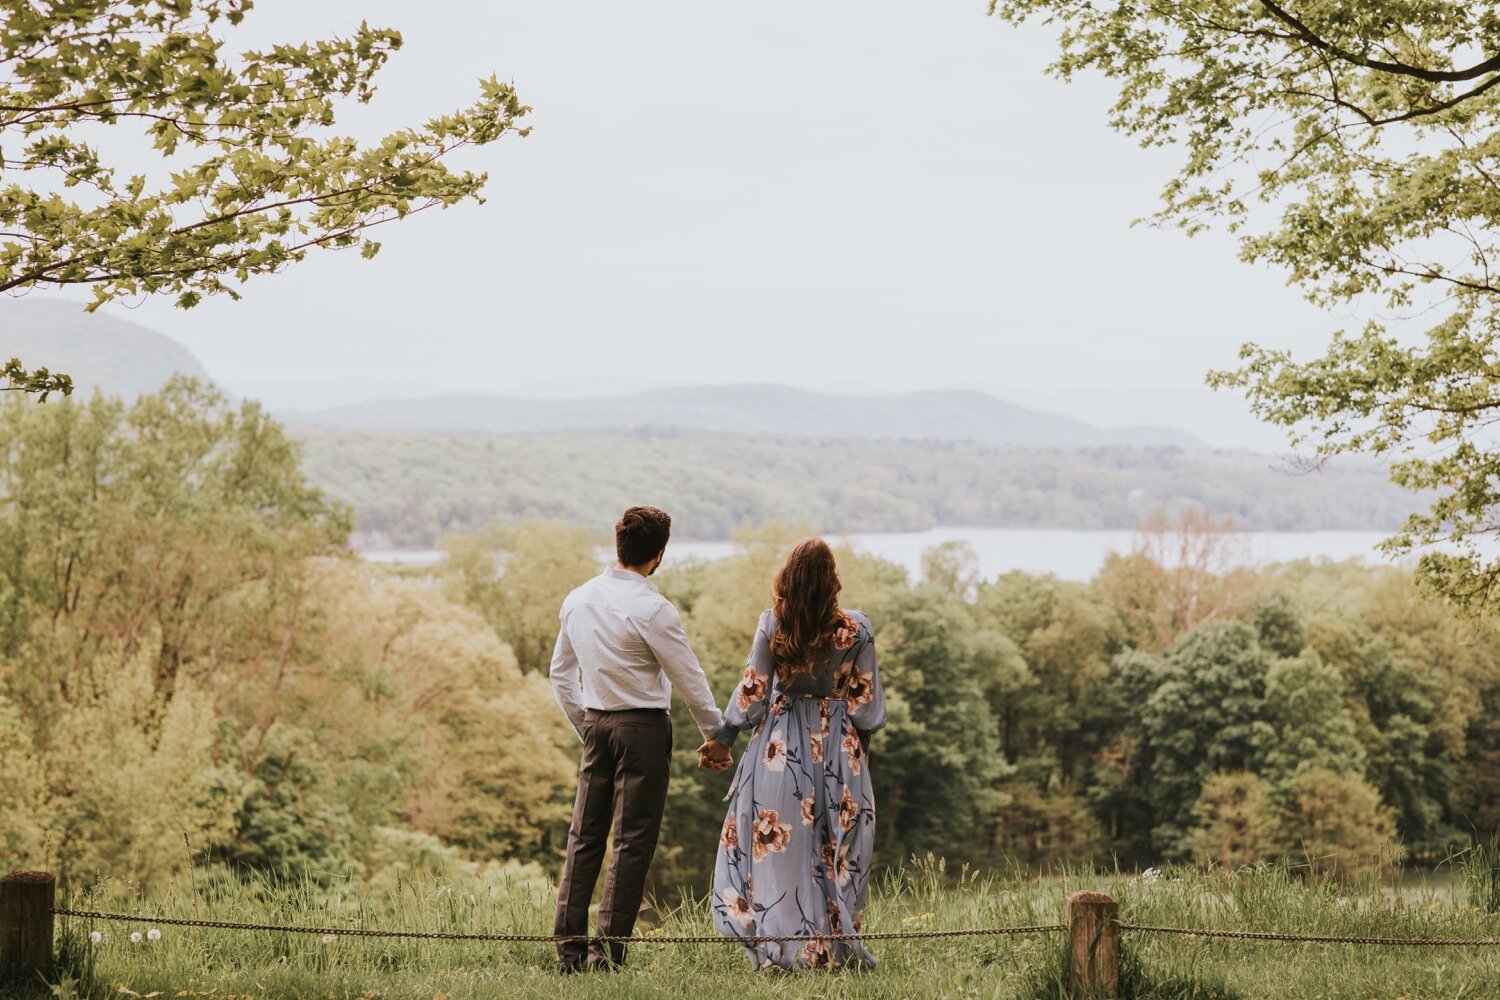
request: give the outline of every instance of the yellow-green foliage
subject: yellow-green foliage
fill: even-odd
[[[598,536],[589,530],[555,522],[527,520],[511,525],[493,525],[471,535],[452,536],[444,540],[448,556],[442,568],[459,600],[479,611],[511,649],[523,670],[546,673],[558,631],[558,610],[569,591],[599,571]]]
[[[31,726],[23,717],[17,705],[0,688],[0,773],[3,777],[5,793],[0,798],[0,867],[19,868],[44,868],[50,860],[47,854],[46,808],[48,799],[46,776],[42,762],[36,752]]]
[[[211,697],[184,680],[169,698],[153,686],[154,650],[145,649],[115,662],[101,657],[91,671],[92,683],[63,705],[43,740],[38,740],[12,717],[0,725],[12,734],[4,754],[17,756],[16,770],[6,767],[7,782],[14,773],[21,793],[0,812],[0,823],[14,838],[14,846],[0,857],[0,865],[56,866],[69,879],[91,879],[95,872],[129,873],[144,886],[158,885],[190,863],[183,831],[213,842],[223,841],[230,828],[245,779],[215,759],[216,718]]]
[[[364,882],[388,886],[429,865],[519,866],[554,875],[563,846],[578,749],[543,676],[564,594],[598,570],[600,534],[577,526],[524,522],[450,541],[450,560],[432,570],[396,570],[360,562],[344,547],[345,516],[303,480],[295,445],[253,405],[233,407],[205,387],[181,380],[129,406],[103,399],[0,408],[0,864],[112,872],[152,895],[193,862],[195,878],[308,877],[331,893]],[[972,554],[955,545],[933,554],[922,582],[890,563],[838,546],[843,605],[868,611],[874,624],[890,716],[869,757],[879,805],[877,864],[931,851],[984,865],[1155,864],[1170,858],[1298,863],[1318,877],[1343,880],[1385,871],[1396,839],[1419,859],[1435,859],[1494,817],[1500,782],[1500,640],[1462,626],[1397,572],[1325,563],[1236,572],[1231,595],[1212,574],[1223,533],[1184,522],[1173,529],[1200,559],[1187,579],[1139,552],[1090,585],[1018,573],[974,584]],[[776,569],[805,528],[774,523],[741,532],[736,554],[710,563],[668,558],[657,581],[678,607],[713,687],[723,698],[740,675]],[[679,706],[677,756],[652,891],[702,890],[723,816],[724,777],[695,769],[693,727]],[[1160,605],[1197,609],[1154,632],[1131,627],[1140,612]]]
[[[1275,820],[1268,783],[1256,775],[1242,771],[1230,773],[1214,773],[1205,782],[1192,814],[1196,824],[1190,835],[1190,844],[1195,858],[1202,863],[1234,869],[1271,859],[1277,850]]]
[[[308,568],[310,588],[319,607],[322,655],[333,670],[307,675],[308,697],[340,730],[323,738],[325,746],[350,746],[368,726],[397,725],[414,734],[419,762],[415,779],[398,811],[417,827],[486,857],[542,858],[560,849],[559,834],[570,812],[576,739],[557,708],[546,678],[520,669],[512,652],[474,611],[450,601],[432,581],[401,578],[354,561],[326,561]],[[388,692],[382,719],[371,718],[369,706],[376,691]],[[357,678],[364,691],[348,682]]]
[[[148,892],[196,860],[269,870],[316,870],[324,880],[382,865],[381,830],[401,825],[483,858],[552,858],[571,794],[573,736],[557,712],[544,678],[522,674],[511,651],[482,619],[433,584],[361,564],[342,550],[343,518],[300,478],[296,449],[252,403],[236,408],[202,385],[180,380],[130,406],[104,399],[0,407],[0,599],[0,764],[7,788],[0,805],[0,866],[60,867],[71,876],[95,870],[129,876]]]
[[[1381,803],[1379,793],[1358,775],[1338,773],[1322,767],[1312,767],[1291,778],[1280,792],[1283,799],[1279,824],[1282,857],[1303,863],[1316,878],[1348,879],[1387,873],[1403,852],[1394,842],[1395,829],[1390,810]]]

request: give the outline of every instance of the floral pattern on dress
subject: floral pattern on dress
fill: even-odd
[[[873,634],[867,618],[859,612],[842,612],[827,663],[814,668],[828,697],[783,692],[776,677],[768,640],[776,628],[773,614],[764,613],[746,671],[725,709],[726,723],[754,734],[739,759],[726,801],[729,807],[716,858],[712,906],[715,925],[728,937],[792,935],[796,940],[745,945],[752,966],[809,969],[876,964],[873,956],[858,938],[865,906],[876,816],[865,737],[884,723],[885,709],[878,673]]]
[[[753,826],[752,849],[753,860],[760,861],[769,853],[774,852],[778,853],[785,852],[790,841],[791,824],[779,821],[778,812],[773,809],[763,809],[758,812],[757,818]]]
[[[787,744],[783,738],[773,737],[765,741],[766,745],[764,753],[764,765],[771,771],[784,771],[787,763]]]
[[[753,666],[747,666],[742,680],[736,691],[736,701],[742,711],[746,711],[754,704],[764,697],[766,689],[767,678],[757,673]]]
[[[861,773],[864,755],[863,743],[857,734],[849,734],[844,736],[841,745],[853,774],[857,776]]]
[[[723,892],[722,897],[728,912],[729,917],[738,923],[742,929],[748,929],[754,919],[753,901],[749,897],[742,895],[731,887]]]

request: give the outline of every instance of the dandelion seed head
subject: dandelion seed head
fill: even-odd
[[[156,941],[160,939],[161,935],[160,929],[152,928],[146,932],[147,939],[151,941]]]
[[[139,944],[143,939],[142,932],[136,931],[129,934],[129,939],[132,944]]]
[[[89,934],[89,939],[92,944],[100,944],[103,940],[103,933],[98,931],[94,931]]]

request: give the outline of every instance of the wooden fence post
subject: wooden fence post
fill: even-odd
[[[1066,901],[1066,919],[1069,935],[1068,976],[1069,993],[1073,1000],[1112,1000],[1118,995],[1119,979],[1119,929],[1117,923],[1118,903],[1109,895],[1099,892],[1080,891],[1072,893]]]
[[[50,978],[53,972],[55,877],[51,873],[22,871],[15,871],[0,879],[0,981],[23,979],[35,981],[38,977]]]

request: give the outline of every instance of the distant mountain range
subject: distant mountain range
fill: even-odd
[[[1067,389],[1044,389],[1022,386],[976,383],[959,387],[983,391],[1025,407],[1063,414],[1107,429],[1126,424],[1190,428],[1193,433],[1217,447],[1241,448],[1264,453],[1281,454],[1289,449],[1285,429],[1257,420],[1245,399],[1233,391],[1215,391],[1202,386],[1071,387]]]
[[[1279,432],[1255,423],[1239,400],[1197,389],[1051,392],[980,385],[911,393],[883,393],[869,386],[831,384],[815,390],[776,385],[666,386],[624,376],[616,380],[556,380],[519,387],[507,394],[444,394],[434,387],[358,378],[234,384],[241,394],[261,399],[290,426],[385,433],[457,434],[627,431],[657,429],[823,439],[967,441],[986,445],[1055,448],[1123,446],[1172,446],[1194,451],[1227,444],[1278,451]],[[0,301],[0,361],[17,355],[30,367],[44,366],[71,374],[83,395],[96,388],[129,397],[158,388],[175,371],[210,381],[197,357],[175,340],[107,313],[85,314],[82,302],[34,298]]]
[[[1018,406],[981,392],[956,390],[869,396],[833,395],[777,385],[733,385],[671,388],[614,397],[562,400],[473,395],[446,395],[417,399],[383,400],[314,411],[284,412],[280,415],[292,426],[377,432],[442,433],[521,433],[656,429],[829,439],[970,441],[981,444],[1057,448],[1100,446],[1172,446],[1196,450],[1207,446],[1185,431],[1156,427],[1102,429],[1071,418]]]
[[[167,336],[110,315],[84,312],[81,302],[32,298],[0,300],[0,362],[18,356],[27,368],[44,367],[73,376],[76,392],[86,399],[94,389],[129,398],[156,390],[176,372],[212,382],[196,357],[187,348]]]

